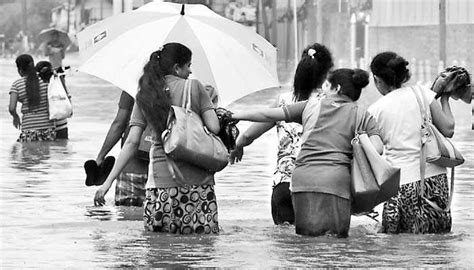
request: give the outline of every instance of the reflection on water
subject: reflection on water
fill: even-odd
[[[1,238],[0,263],[2,268],[54,268],[151,267],[231,267],[246,268],[301,267],[472,267],[474,248],[474,202],[472,177],[474,173],[474,151],[470,119],[471,108],[457,102],[453,104],[457,123],[454,141],[466,158],[466,163],[456,169],[455,194],[452,207],[453,231],[444,235],[388,235],[375,233],[381,224],[367,217],[354,217],[351,222],[350,238],[344,239],[325,237],[314,238],[295,235],[293,226],[274,226],[270,215],[271,180],[276,160],[276,134],[273,129],[246,149],[243,161],[216,174],[216,193],[219,210],[220,235],[207,236],[183,236],[144,232],[142,218],[143,210],[139,207],[114,207],[114,186],[106,197],[106,207],[94,207],[92,199],[97,187],[86,187],[83,165],[86,160],[94,158],[116,112],[119,93],[116,88],[83,74],[77,74],[68,79],[74,100],[75,114],[69,122],[71,140],[40,143],[15,143],[19,132],[12,127],[9,113],[0,109],[1,133],[0,156],[0,230]],[[271,103],[274,93],[264,92],[233,105],[232,109]],[[0,95],[0,104],[7,104],[9,95],[2,91]],[[249,124],[242,122],[238,126],[243,132]],[[115,148],[111,153],[117,156],[119,149]],[[9,83],[17,73],[11,73]]]

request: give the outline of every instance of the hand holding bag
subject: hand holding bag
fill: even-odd
[[[48,90],[48,97],[49,119],[52,120],[59,120],[71,117],[73,112],[72,105],[61,81],[58,75],[53,75],[49,81]]]
[[[162,140],[165,153],[175,160],[184,161],[210,171],[219,171],[225,168],[228,163],[228,152],[226,147],[218,136],[207,130],[202,121],[199,115],[191,110],[191,84],[189,80],[186,80],[184,89],[182,107],[178,106],[172,106],[168,118],[167,128],[162,134]]]
[[[422,90],[417,87],[412,87],[411,89],[415,95],[419,106],[422,119],[421,134],[420,166],[421,190],[420,196],[430,205],[438,211],[449,212],[452,200],[454,185],[454,167],[464,163],[464,159],[460,152],[455,148],[451,141],[444,137],[432,122],[431,117],[431,113],[429,107],[424,105],[426,98]],[[451,167],[451,176],[450,193],[448,202],[445,208],[441,208],[437,203],[426,198],[424,192],[424,182],[426,166],[426,161],[442,167]],[[422,98],[417,94],[418,90],[421,94]]]

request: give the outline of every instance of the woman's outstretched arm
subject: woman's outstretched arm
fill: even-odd
[[[250,121],[257,122],[273,122],[285,120],[286,116],[284,111],[283,108],[279,107],[280,108],[269,108],[253,110],[242,111],[234,112],[232,116],[233,119]]]
[[[101,206],[105,204],[105,196],[114,181],[119,175],[130,159],[130,158],[134,156],[138,147],[140,139],[144,129],[138,126],[132,126],[129,133],[124,145],[110,173],[105,181],[100,188],[96,191],[94,199],[94,204],[97,206]]]

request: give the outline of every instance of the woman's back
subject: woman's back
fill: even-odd
[[[411,87],[403,87],[387,94],[370,106],[369,111],[376,119],[381,133],[381,137],[385,146],[385,155],[388,161],[394,165],[402,168],[401,173],[401,184],[409,183],[407,181],[414,181],[419,178],[421,140],[420,133],[422,119],[419,106],[417,102],[416,97]],[[447,172],[444,168],[428,163],[426,168],[428,177]],[[421,89],[427,98],[424,102],[426,107],[429,108],[429,104],[434,100],[435,93],[425,88],[417,86],[412,86]]]
[[[26,83],[26,77],[22,77],[14,82],[11,88],[10,93],[18,93],[18,101],[22,104],[21,111],[23,115],[22,118],[22,125],[21,127],[22,131],[31,130],[49,129],[54,127],[54,123],[49,120],[48,99],[47,95],[48,85],[41,80],[39,81],[40,89],[40,100],[38,106],[31,108],[27,98]]]

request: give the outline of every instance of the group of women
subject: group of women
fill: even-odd
[[[232,112],[232,119],[258,122],[239,136],[235,148],[230,155],[231,163],[241,161],[243,154],[243,148],[276,125],[279,141],[277,165],[272,196],[272,214],[275,224],[294,223],[297,234],[315,236],[329,234],[346,237],[349,231],[351,214],[350,171],[352,156],[351,141],[355,133],[359,98],[363,89],[369,84],[369,73],[363,70],[343,68],[332,70],[333,60],[330,51],[323,45],[316,43],[304,49],[296,70],[292,92],[281,94],[270,108]],[[171,105],[181,105],[186,81],[191,73],[192,51],[181,43],[168,43],[151,54],[144,68],[131,117],[129,134],[113,168],[102,186],[97,191],[93,200],[96,205],[105,205],[105,195],[137,149],[142,134],[146,126],[152,126],[152,141],[144,210],[145,229],[151,231],[187,234],[192,233],[218,233],[219,229],[214,173],[180,160],[174,161],[184,178],[176,181],[169,169],[170,162],[163,149],[160,135],[165,130],[168,115]],[[383,52],[374,57],[370,66],[376,87],[383,96],[364,112],[367,120],[363,127],[376,149],[393,165],[401,168],[401,184],[398,195],[384,203],[381,231],[388,233],[436,233],[449,232],[451,228],[451,216],[449,212],[437,212],[420,197],[421,184],[419,170],[420,136],[421,117],[416,98],[410,86],[405,85],[410,78],[407,60],[393,52]],[[15,128],[21,126],[20,141],[55,139],[54,123],[48,120],[47,99],[47,74],[53,74],[49,68],[35,66],[31,56],[21,55],[16,61],[21,78],[14,82],[10,91],[10,110]],[[214,105],[205,87],[197,80],[189,80],[191,87],[191,110],[198,114],[209,131],[217,134],[220,128]],[[424,88],[434,124],[447,138],[454,135],[454,120],[449,103],[449,95],[442,95],[439,101],[435,99],[435,93]],[[447,204],[448,194],[446,168],[426,163],[425,196],[441,204]],[[21,122],[16,112],[16,101],[22,102],[23,117]]]
[[[232,119],[261,122],[253,125],[237,139],[236,147],[230,156],[231,163],[242,160],[243,148],[275,125],[279,138],[278,161],[272,197],[272,214],[275,224],[294,223],[297,234],[316,236],[330,234],[345,238],[348,234],[351,214],[350,171],[352,155],[351,141],[355,133],[357,104],[363,88],[369,84],[369,73],[363,70],[342,68],[331,71],[333,60],[330,52],[325,46],[316,43],[306,48],[303,52],[295,74],[293,92],[279,95],[272,107],[256,110],[234,111]],[[97,191],[94,199],[95,205],[104,205],[104,197],[114,180],[136,151],[142,133],[147,125],[152,125],[154,142],[150,151],[150,161],[144,208],[144,227],[149,231],[179,233],[215,233],[219,231],[217,205],[214,189],[214,173],[177,159],[176,163],[184,178],[177,182],[173,179],[168,166],[169,159],[164,152],[160,135],[165,128],[170,105],[181,105],[185,83],[191,71],[192,52],[180,43],[169,43],[151,54],[139,82],[139,89],[130,122],[130,132],[114,167],[103,185]],[[451,227],[451,217],[449,212],[438,212],[420,198],[419,159],[421,117],[414,117],[420,113],[415,96],[406,83],[410,78],[407,61],[394,52],[383,52],[374,57],[370,66],[377,89],[384,96],[364,111],[366,120],[363,128],[379,153],[383,152],[390,163],[401,168],[401,184],[398,195],[385,202],[383,212],[382,231],[388,233],[436,233],[449,232]],[[217,116],[210,98],[203,85],[198,80],[191,80],[192,111],[200,115],[208,130],[217,134],[220,128]],[[423,88],[429,104],[433,122],[445,136],[452,137],[454,129],[454,119],[449,106],[449,95],[443,95],[439,101],[435,99],[435,93]],[[441,204],[446,203],[448,199],[446,169],[432,164],[426,164],[425,195]]]
[[[67,119],[55,120],[50,120],[49,116],[48,93],[48,87],[50,79],[54,75],[54,70],[50,62],[46,61],[40,61],[35,65],[33,57],[27,53],[16,57],[16,64],[18,73],[21,77],[14,81],[10,89],[9,111],[13,119],[13,123],[14,127],[21,130],[21,132],[17,141],[21,142],[42,141],[53,141],[57,139],[68,139]],[[22,118],[20,119],[17,110],[17,103],[21,103],[21,110]],[[64,86],[64,78],[61,78]]]

